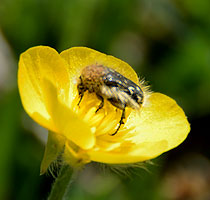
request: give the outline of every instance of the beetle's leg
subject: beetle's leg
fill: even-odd
[[[77,106],[79,106],[81,102],[84,95],[84,92],[80,92],[82,93],[79,93],[80,98],[78,103]]]
[[[84,95],[84,92],[88,89],[85,88],[83,83],[82,80],[81,75],[79,78],[80,83],[79,81],[79,85],[78,83],[77,88],[79,95],[80,98],[78,103],[77,106],[79,106],[81,102]]]
[[[97,96],[101,101],[101,103],[100,104],[95,112],[96,114],[102,107],[103,109],[104,103],[104,98],[102,96],[98,95]]]
[[[119,122],[119,125],[116,131],[112,134],[110,135],[113,136],[119,131],[119,130],[122,124],[124,124],[124,121],[123,121],[125,118],[125,108],[124,106],[122,113],[121,118]]]

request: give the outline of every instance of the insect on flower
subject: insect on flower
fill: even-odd
[[[112,136],[116,134],[119,130],[122,124],[124,124],[125,114],[125,110],[127,106],[133,109],[139,109],[143,103],[144,98],[144,94],[142,90],[139,86],[129,79],[125,77],[116,71],[110,68],[106,67],[102,65],[94,64],[96,65],[87,66],[84,68],[82,70],[77,87],[80,98],[78,103],[78,107],[81,102],[85,92],[87,91],[90,93],[95,93],[98,98],[101,102],[96,111],[96,113],[103,108],[104,104],[104,99],[108,100],[111,104],[122,111],[121,119],[120,119],[118,128],[116,130],[112,135]]]
[[[112,56],[107,55],[86,47],[75,47],[65,50],[59,54],[56,50],[45,46],[37,46],[29,49],[20,56],[18,72],[18,84],[21,100],[24,108],[30,117],[39,124],[49,130],[48,139],[44,156],[41,167],[41,174],[45,173],[50,165],[55,162],[58,158],[75,168],[79,167],[91,161],[109,164],[125,164],[141,162],[154,158],[165,152],[175,148],[185,140],[190,130],[190,125],[183,111],[174,100],[163,94],[156,92],[150,93],[145,85],[140,82],[137,75],[130,65]],[[114,134],[118,133],[116,137],[111,137],[109,133]],[[101,100],[97,101],[97,97]],[[123,122],[126,123],[123,127]]]

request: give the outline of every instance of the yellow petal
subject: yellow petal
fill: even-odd
[[[177,104],[174,100],[167,96],[160,93],[152,93],[150,97],[142,108],[139,115],[132,112],[127,122],[128,126],[136,126],[135,132],[131,138],[132,141],[136,143],[147,142],[157,142],[162,140],[166,140],[169,146],[163,151],[167,151],[177,146],[184,141],[188,134],[190,130],[190,126],[188,121],[183,111]]]
[[[148,101],[141,110],[140,114],[134,111],[130,115],[123,129],[131,130],[125,134],[129,134],[126,140],[121,140],[121,145],[116,148],[106,149],[99,145],[98,147],[92,150],[88,151],[91,160],[99,162],[108,163],[131,163],[140,162],[146,160],[151,159],[179,145],[187,136],[190,130],[190,126],[184,113],[182,109],[178,106],[174,100],[170,98],[165,95],[158,93],[152,93]],[[104,139],[111,140],[108,135]],[[122,139],[124,137],[119,137],[118,140]],[[114,147],[114,139],[112,145]],[[96,144],[100,144],[99,140]]]
[[[19,63],[18,76],[18,85],[21,98],[23,106],[28,114],[38,123],[48,129],[55,131],[55,128],[50,115],[45,104],[49,103],[45,101],[52,101],[44,98],[43,89],[43,79],[49,80],[57,87],[59,94],[60,99],[67,104],[69,95],[69,81],[68,74],[67,65],[57,52],[53,49],[49,47],[42,46],[38,46],[29,49],[25,52],[21,54]]]
[[[121,147],[114,151],[106,151],[99,149],[95,149],[88,151],[88,155],[89,155],[91,160],[98,162],[106,163],[111,164],[121,164],[132,163],[141,162],[156,157],[162,153],[167,147],[167,141],[162,140],[164,141],[154,142],[144,142],[138,145],[134,144],[133,145],[128,151],[126,151],[126,147]]]
[[[95,143],[95,139],[94,132],[92,132],[90,126],[82,119],[68,107],[62,103],[60,101],[58,97],[57,91],[55,87],[51,82],[47,80],[43,80],[43,91],[44,99],[48,99],[47,106],[47,110],[48,110],[54,124],[56,128],[56,132],[64,136],[68,139],[70,140],[83,149],[88,149],[93,147]]]
[[[64,137],[60,135],[49,131],[48,135],[48,139],[47,144],[45,148],[45,151],[43,159],[41,164],[40,175],[44,174],[47,170],[51,163],[55,161],[59,155],[63,152],[65,143],[65,139]]]
[[[71,83],[76,83],[77,80],[80,75],[82,69],[87,66],[95,64],[100,64],[113,69],[120,73],[129,79],[138,84],[139,84],[139,80],[136,73],[135,72],[131,67],[131,66],[121,60],[109,55],[104,54],[92,49],[84,47],[74,47],[69,49],[62,52],[61,53],[61,57],[66,60],[69,65],[71,77]],[[77,94],[76,93],[76,87],[72,89],[73,93]]]

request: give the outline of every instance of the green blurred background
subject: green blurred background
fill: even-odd
[[[46,199],[49,193],[53,177],[49,175],[39,176],[39,169],[44,150],[44,142],[47,136],[47,132],[32,121],[26,114],[21,105],[16,82],[17,66],[20,53],[33,46],[40,45],[48,45],[60,51],[75,46],[86,46],[117,57],[129,63],[138,73],[140,77],[145,77],[151,86],[152,90],[164,93],[174,98],[185,111],[191,124],[192,130],[185,142],[177,148],[161,156],[152,163],[146,165],[146,170],[140,168],[134,169],[127,168],[123,171],[129,175],[117,174],[96,165],[90,164],[80,174],[72,185],[71,200],[133,200],[138,199],[147,200],[210,200],[210,132],[208,126],[210,122],[210,0],[205,0],[0,0],[0,200],[29,200]]]

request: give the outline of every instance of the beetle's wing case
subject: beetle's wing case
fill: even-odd
[[[143,103],[144,95],[144,94],[140,86],[139,86],[129,79],[128,79],[119,73],[114,70],[110,68],[105,67],[105,71],[106,71],[105,75],[103,77],[103,82],[106,86],[110,87],[111,91],[113,90],[113,92],[119,93],[119,96],[122,96],[121,99],[127,99],[125,105],[131,107],[135,109],[139,108],[139,106],[136,106],[136,103],[140,105],[141,104]],[[116,89],[111,89],[114,88]]]
[[[111,87],[116,87],[127,93],[131,95],[132,93],[133,92],[129,89],[133,88],[133,91],[135,91],[142,94],[143,96],[143,92],[142,90],[139,86],[129,79],[128,79],[119,73],[112,69],[108,68],[107,67],[107,72],[105,76],[103,78],[104,84]]]

